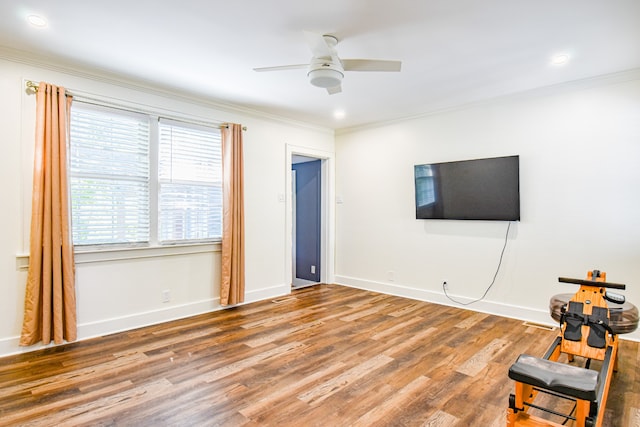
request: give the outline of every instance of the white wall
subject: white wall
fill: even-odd
[[[491,281],[497,266],[508,222],[415,220],[413,169],[415,164],[520,154],[521,221],[512,224],[507,247],[498,278],[484,301],[473,304],[468,308],[545,323],[553,323],[548,314],[548,299],[556,293],[576,292],[577,286],[557,283],[558,276],[585,278],[587,271],[595,268],[607,272],[609,281],[627,283],[627,299],[640,307],[640,74],[636,72],[541,90],[414,119],[339,134],[336,138],[336,197],[343,202],[336,205],[336,282],[344,284],[453,305],[443,294],[441,283],[446,280],[451,294],[464,302],[480,297]],[[636,331],[625,338],[640,339],[640,333]]]
[[[248,302],[289,293],[290,265],[290,212],[280,196],[287,194],[291,153],[299,153],[329,159],[329,198],[343,201],[329,207],[327,276],[339,283],[447,304],[440,283],[448,280],[450,293],[465,302],[480,296],[492,279],[502,247],[506,222],[420,221],[414,219],[413,164],[515,154],[520,154],[521,172],[522,221],[513,224],[499,277],[485,300],[469,308],[551,324],[546,308],[551,294],[574,291],[574,286],[557,284],[557,276],[583,277],[590,268],[606,270],[610,281],[628,283],[627,298],[640,306],[640,166],[640,78],[638,74],[556,87],[456,110],[338,135],[334,142],[333,132],[239,110],[184,99],[176,101],[162,94],[127,83],[11,57],[4,58],[0,51],[0,183],[0,319],[0,356],[25,350],[17,346],[21,326],[28,245],[35,97],[24,92],[24,79],[48,81],[84,93],[197,117],[241,123],[249,128],[245,133],[247,298]],[[216,246],[196,253],[102,261],[99,256],[78,256],[77,277],[79,335],[81,339],[219,308],[219,252]],[[170,288],[173,301],[163,305],[160,292]],[[638,331],[625,338],[640,339]]]
[[[72,91],[101,98],[110,98],[122,104],[144,106],[175,115],[189,115],[205,120],[237,122],[249,127],[244,134],[246,234],[246,302],[268,298],[290,292],[290,276],[285,269],[289,236],[286,231],[287,204],[281,200],[286,191],[288,172],[287,147],[294,145],[311,151],[319,150],[332,159],[334,150],[334,135],[332,130],[316,128],[277,118],[184,98],[175,100],[163,93],[129,83],[9,56],[3,59],[0,51],[0,138],[2,149],[0,160],[0,194],[3,208],[0,213],[0,355],[26,351],[17,346],[22,320],[28,246],[31,182],[35,117],[35,96],[25,93],[25,79],[48,82],[66,87]],[[76,255],[79,339],[219,309],[219,245],[210,245],[192,253],[148,257],[149,252],[132,252],[132,256],[141,258],[110,259],[102,254]],[[171,303],[162,303],[161,293],[165,288],[171,291]]]

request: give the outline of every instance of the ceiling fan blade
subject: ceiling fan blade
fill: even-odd
[[[253,70],[257,72],[281,71],[285,70],[304,69],[308,68],[310,64],[297,64],[293,65],[289,65],[279,66],[268,67],[254,68]]]
[[[328,94],[331,95],[335,94],[340,93],[342,92],[341,85],[337,85],[339,86],[332,87],[327,89]]]
[[[401,69],[401,61],[387,60],[356,59],[341,59],[345,71],[371,71],[394,72],[399,72]]]
[[[323,35],[307,31],[304,31],[305,38],[308,45],[314,57],[330,57],[335,54],[335,50],[330,46],[327,43]]]

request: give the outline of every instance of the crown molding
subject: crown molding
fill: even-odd
[[[380,128],[386,126],[397,124],[452,112],[460,111],[472,108],[487,106],[500,102],[554,95],[570,91],[588,89],[601,86],[622,83],[631,81],[640,80],[640,68],[635,68],[617,72],[584,78],[540,87],[478,100],[473,102],[436,108],[423,113],[410,116],[400,117],[382,122],[374,122],[352,127],[337,129],[335,133],[338,136],[356,132]]]
[[[102,69],[90,67],[84,64],[62,60],[56,57],[37,55],[23,51],[0,46],[0,58],[12,62],[39,68],[105,84],[112,85],[131,90],[168,98],[218,110],[225,112],[246,115],[258,119],[267,120],[301,128],[334,135],[333,129],[320,126],[269,113],[240,104],[229,103],[212,98],[186,92],[160,85],[155,85],[145,81],[125,78],[121,75]],[[72,93],[74,88],[68,88]]]

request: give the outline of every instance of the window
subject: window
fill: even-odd
[[[70,134],[70,185],[73,243],[77,246],[110,245],[128,246],[210,241],[219,239],[221,235],[222,208],[220,131],[216,128],[169,120],[148,115],[104,107],[98,107],[76,101],[72,106]]]
[[[221,160],[221,147],[219,130],[213,133],[211,129],[193,126],[187,127],[183,124],[161,120],[159,127],[160,140],[159,157],[159,241],[164,242],[187,240],[213,239],[221,236],[222,211]]]

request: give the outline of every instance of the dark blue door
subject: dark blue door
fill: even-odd
[[[295,187],[296,196],[295,201],[296,224],[295,228],[296,232],[295,238],[296,250],[295,269],[297,278],[320,283],[321,225],[321,160],[291,165],[296,172]]]

